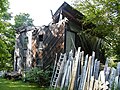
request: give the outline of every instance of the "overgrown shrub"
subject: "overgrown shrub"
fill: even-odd
[[[49,84],[50,78],[49,77],[49,73],[51,72],[47,71],[44,71],[39,68],[36,67],[30,70],[31,71],[26,72],[25,76],[25,80],[32,83],[36,83],[40,85],[41,86],[48,86]]]

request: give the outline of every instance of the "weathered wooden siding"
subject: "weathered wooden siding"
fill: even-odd
[[[18,31],[17,30],[16,37],[15,47],[14,56],[14,70],[17,71],[20,69],[21,70],[26,70],[31,68],[32,58],[31,59],[32,52],[31,54],[32,44],[31,42],[32,38],[32,30],[29,31],[29,29],[33,29],[30,27],[25,27],[23,28]]]
[[[46,68],[50,66],[52,62],[53,63],[54,62],[56,53],[58,53],[58,57],[59,55],[59,54],[64,52],[64,41],[65,37],[64,39],[65,32],[64,34],[65,30],[65,22],[63,21],[64,22],[60,22],[55,24],[49,25],[49,26],[44,28],[45,34],[43,40],[43,46],[44,44],[43,53],[43,57],[42,61],[43,59],[43,64],[44,68]]]
[[[43,42],[42,38],[44,37],[39,37],[44,35],[44,33],[41,27],[37,28],[32,32],[32,56],[33,58],[32,63],[32,67],[37,67],[35,66],[42,67],[43,67],[42,59],[43,47]],[[41,38],[41,39],[40,40],[40,38]]]

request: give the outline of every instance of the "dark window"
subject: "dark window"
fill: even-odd
[[[25,43],[28,43],[28,37],[25,37],[24,39]]]
[[[15,71],[17,71],[17,69],[18,57],[16,57],[15,67]]]
[[[39,41],[43,41],[43,35],[39,35]]]
[[[28,37],[25,37],[24,40],[24,49],[27,49]]]

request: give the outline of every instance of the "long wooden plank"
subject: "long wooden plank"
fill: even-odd
[[[84,51],[82,51],[81,58],[81,73],[82,73],[84,60]]]
[[[90,83],[90,78],[91,70],[90,72],[91,68],[91,63],[92,59],[91,61],[91,55],[89,58],[87,70],[87,78],[86,76],[87,79],[86,88],[88,88],[83,90],[89,90],[89,89],[90,85],[89,87]]]
[[[111,71],[109,82],[110,86],[109,84],[110,87],[111,89],[115,80],[116,73],[116,69],[114,68],[112,68]]]
[[[69,90],[74,90],[75,83],[77,71],[78,63],[80,53],[80,49],[81,49],[79,46],[76,58],[74,63],[74,67],[72,71],[72,78]]]
[[[100,65],[100,61],[97,61],[95,70],[95,74],[93,75],[95,75],[95,79],[98,80],[99,72]]]
[[[87,90],[93,90],[94,80],[94,76],[91,76],[90,85],[89,89]]]
[[[69,58],[64,68],[65,70],[64,69],[64,74],[62,80],[60,90],[62,90],[63,86],[64,87],[66,76],[68,72],[69,62]]]
[[[97,63],[97,59],[95,59],[94,68],[93,74],[96,80],[95,74],[96,74]]]
[[[85,64],[83,68],[83,70],[81,76],[82,77],[80,82],[79,89],[79,90],[83,90],[84,86],[86,82],[86,73],[88,62],[88,55],[86,55],[85,60]]]
[[[95,57],[95,52],[93,50],[92,56],[91,69],[90,79],[93,75],[94,69],[93,70],[94,66],[94,63],[95,59],[94,61]]]

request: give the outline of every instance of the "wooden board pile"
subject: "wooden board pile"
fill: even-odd
[[[68,57],[67,58],[66,54],[61,54],[59,59],[58,62],[56,57],[53,73],[51,80],[51,84],[50,86],[55,89],[58,88],[60,88],[60,90],[111,90],[113,87],[113,90],[120,90],[120,62],[118,63],[117,68],[117,69],[109,67],[108,66],[108,60],[106,60],[106,63],[103,70],[100,71],[100,61],[96,59],[95,58],[95,52],[93,52],[92,56],[88,56],[87,54],[84,58],[84,51],[81,52],[79,47],[78,50],[75,55],[75,57],[73,57],[73,54],[71,50]]]

